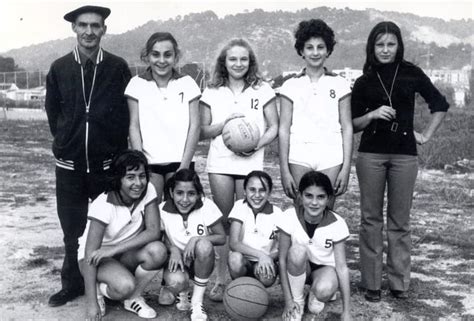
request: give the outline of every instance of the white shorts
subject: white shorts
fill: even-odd
[[[291,143],[289,149],[289,163],[292,164],[303,166],[319,171],[337,166],[343,163],[343,149],[342,144],[333,144],[329,145],[324,143],[305,143]]]

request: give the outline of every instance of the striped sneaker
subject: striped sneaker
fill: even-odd
[[[129,300],[124,300],[124,308],[129,311],[136,313],[139,317],[144,318],[155,318],[157,314],[156,314],[155,310],[145,303],[145,301],[143,297],[140,296]]]
[[[181,291],[176,297],[176,302],[177,300],[176,307],[177,309],[181,311],[187,311],[191,310],[192,305],[191,304],[191,295],[189,291]]]
[[[206,321],[208,318],[207,314],[203,307],[202,303],[197,303],[191,306],[191,321]]]

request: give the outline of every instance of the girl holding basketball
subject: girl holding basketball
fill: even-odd
[[[349,236],[348,228],[344,220],[328,207],[330,199],[335,193],[329,177],[321,172],[311,171],[303,175],[300,181],[299,190],[302,205],[299,209],[291,208],[284,212],[278,224],[279,234],[279,259],[281,283],[285,301],[283,320],[302,320],[305,302],[304,287],[307,280],[311,285],[308,301],[308,308],[310,312],[317,314],[323,310],[326,302],[335,298],[336,292],[339,288],[342,295],[343,309],[341,319],[350,321],[350,297],[349,274],[346,262],[345,251],[345,241]]]
[[[318,18],[300,22],[295,34],[296,41],[294,46],[298,54],[304,59],[305,67],[302,72],[284,83],[280,91],[280,112],[279,145],[280,165],[282,184],[286,195],[295,199],[297,194],[296,188],[302,176],[307,172],[313,170],[321,171],[328,175],[335,190],[335,195],[341,195],[346,191],[350,172],[353,133],[350,104],[350,85],[345,79],[327,70],[325,66],[326,59],[330,56],[335,46],[334,31],[324,22]]]
[[[156,312],[146,304],[144,299],[141,295],[145,287],[153,278],[166,261],[167,253],[165,245],[157,240],[160,238],[160,217],[155,189],[149,181],[147,159],[141,152],[129,150],[117,156],[111,165],[111,177],[107,191],[100,195],[90,206],[87,225],[84,234],[79,240],[79,249],[78,254],[79,266],[85,282],[86,302],[86,320],[99,320],[106,314],[104,296],[116,300],[123,300],[124,308],[143,318],[156,318]]]
[[[248,42],[242,39],[233,39],[221,51],[216,61],[211,84],[204,90],[200,103],[201,125],[201,139],[212,139],[207,160],[207,170],[209,174],[209,182],[214,201],[223,214],[225,223],[236,199],[242,199],[244,195],[243,182],[246,174],[255,169],[263,170],[264,147],[274,140],[278,131],[278,117],[275,102],[275,93],[269,85],[263,82],[259,74],[256,56]],[[262,134],[255,150],[247,154],[237,154],[228,149],[224,144],[222,136],[223,126],[230,120],[237,117],[243,117],[257,124]],[[216,283],[210,294],[211,300],[222,301],[224,277],[227,262],[228,248],[222,248],[218,250],[219,256]]]
[[[216,205],[210,200],[202,196],[204,192],[198,176],[192,169],[181,169],[174,174],[167,184],[167,190],[170,194],[170,199],[160,204],[161,220],[161,228],[165,233],[170,255],[168,265],[164,271],[163,278],[165,282],[165,289],[178,295],[176,307],[180,310],[191,310],[191,320],[207,320],[207,314],[203,307],[203,300],[206,287],[214,266],[215,257],[214,246],[225,244],[225,234],[222,222],[222,214]],[[190,275],[194,283],[192,297],[190,301],[188,287]],[[160,297],[165,292],[160,291]]]
[[[272,190],[272,179],[268,174],[262,171],[252,171],[244,178],[244,200],[238,200],[235,204],[229,216],[229,220],[231,223],[229,240],[231,252],[228,261],[230,276],[234,279],[243,276],[249,276],[257,278],[264,286],[269,287],[274,283],[277,275],[277,270],[275,262],[278,257],[278,247],[276,222],[281,214],[281,210],[269,202],[269,198]]]
[[[131,147],[144,152],[149,161],[152,174],[150,178],[156,189],[159,202],[161,202],[163,193],[164,183],[176,170],[183,168],[194,168],[193,157],[198,140],[200,127],[198,103],[201,93],[199,88],[191,77],[180,75],[176,69],[180,54],[177,42],[171,34],[166,32],[157,32],[150,36],[141,54],[141,58],[148,66],[145,72],[132,78],[125,91],[127,98],[130,114],[130,122],[129,135]]]

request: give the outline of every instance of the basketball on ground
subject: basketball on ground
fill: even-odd
[[[229,283],[225,290],[223,301],[225,309],[232,319],[242,321],[258,320],[266,313],[269,303],[269,296],[264,286],[256,279],[249,277],[240,277]]]
[[[249,152],[253,150],[257,147],[258,142],[260,138],[260,131],[256,123],[244,117],[232,119],[226,123],[224,127],[222,132],[222,136],[225,146],[232,151],[236,153],[243,152]]]

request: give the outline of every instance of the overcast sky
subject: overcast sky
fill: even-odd
[[[341,1],[337,0],[329,1],[267,0],[213,1],[203,0],[187,1],[167,0],[144,0],[132,1],[116,0],[94,1],[56,0],[46,1],[0,0],[0,53],[8,50],[52,40],[65,38],[73,36],[70,26],[62,17],[66,13],[82,5],[91,4],[106,6],[112,9],[112,15],[107,19],[108,33],[113,34],[121,33],[139,26],[150,20],[166,20],[179,15],[183,16],[190,13],[211,10],[215,12],[219,17],[260,8],[266,11],[282,10],[287,11],[294,11],[304,8],[313,8],[319,6],[324,6],[340,8],[348,7],[352,9],[361,10],[368,8],[374,8],[380,10],[407,12],[423,16],[438,17],[446,20],[455,19],[473,19],[473,0],[431,1],[420,0],[378,1],[365,1],[361,0]]]

